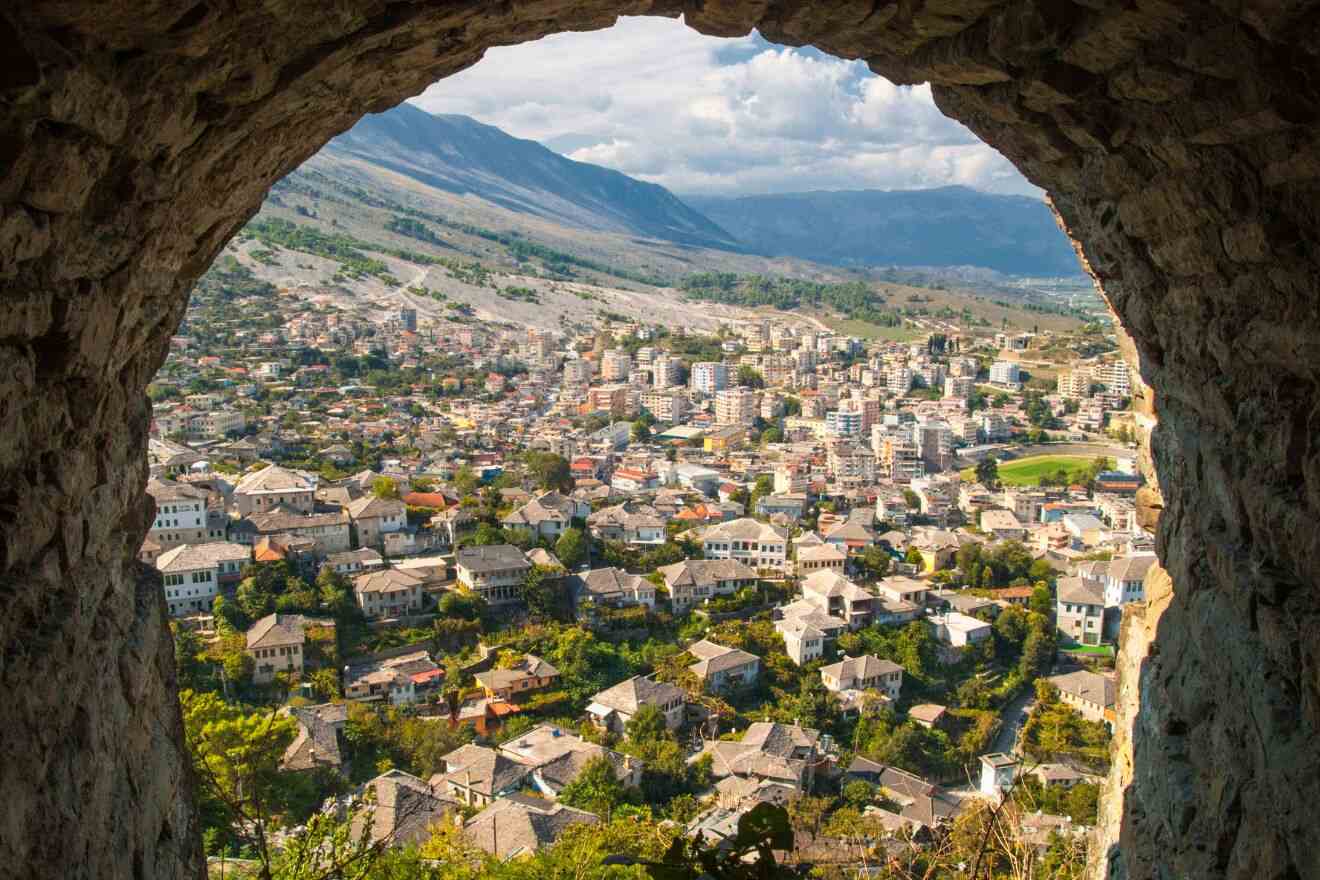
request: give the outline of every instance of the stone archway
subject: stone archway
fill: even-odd
[[[1128,330],[1160,409],[1155,460],[1164,497],[1158,550],[1175,586],[1134,619],[1123,699],[1132,736],[1115,778],[1125,792],[1116,876],[1320,877],[1313,803],[1320,792],[1320,613],[1320,308],[1317,304],[1320,166],[1320,8],[1314,3],[993,0],[885,2],[881,0],[238,0],[232,3],[13,3],[0,13],[0,284],[6,304],[0,319],[0,566],[3,726],[0,748],[0,862],[20,876],[194,876],[201,870],[160,591],[131,561],[151,514],[145,495],[146,383],[161,362],[191,284],[276,180],[365,112],[382,110],[478,59],[484,49],[564,30],[607,27],[618,14],[680,14],[704,33],[738,35],[756,26],[769,39],[860,59],[896,82],[932,81],[938,105],[1000,150],[1050,194]]]

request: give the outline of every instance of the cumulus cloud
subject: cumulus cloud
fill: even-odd
[[[577,160],[604,165],[683,193],[744,194],[862,188],[903,189],[959,184],[996,192],[1039,194],[1003,157],[936,108],[928,86],[900,87],[872,74],[861,62],[848,62],[811,50],[774,46],[755,34],[733,40],[702,36],[674,19],[622,17],[614,27],[598,32],[560,34],[520,46],[492,49],[478,65],[431,86],[413,101],[430,112],[467,114],[519,137],[534,139]]]

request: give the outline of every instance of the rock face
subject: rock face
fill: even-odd
[[[1130,334],[1160,412],[1152,446],[1162,492],[1158,550],[1173,587],[1164,611],[1141,624],[1150,653],[1125,656],[1131,763],[1117,778],[1124,796],[1108,869],[1115,877],[1320,877],[1315,803],[1320,796],[1320,595],[1320,308],[1318,304],[1320,24],[1316,3],[990,0],[577,0],[386,2],[382,0],[236,0],[227,4],[66,0],[8,5],[0,12],[0,281],[6,306],[0,313],[0,565],[6,612],[0,619],[0,698],[7,717],[0,746],[0,863],[22,877],[197,876],[201,870],[159,589],[130,561],[149,519],[141,454],[149,412],[142,388],[162,360],[191,283],[258,204],[267,187],[365,112],[382,110],[478,59],[486,47],[612,24],[617,14],[680,14],[704,33],[739,35],[756,26],[768,39],[862,59],[896,82],[932,81],[938,104],[1002,151],[1050,195]]]

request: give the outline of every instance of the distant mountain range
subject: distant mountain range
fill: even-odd
[[[684,246],[769,257],[789,257],[837,266],[971,266],[1024,275],[1074,275],[1080,272],[1075,254],[1042,200],[988,194],[962,187],[901,191],[813,192],[744,197],[676,196],[669,190],[599,166],[573,161],[530,140],[519,139],[463,115],[433,115],[406,103],[383,113],[368,116],[326,146],[324,155],[338,160],[353,159],[401,175],[470,203],[473,199],[568,229],[625,235]]]
[[[662,187],[634,179],[617,171],[568,159],[533,141],[515,138],[499,129],[460,115],[431,115],[406,102],[386,112],[365,117],[354,128],[331,141],[326,150],[330,155],[351,156],[412,178],[431,187],[460,196],[473,196],[512,211],[535,215],[561,225],[603,232],[621,232],[686,245],[732,249],[740,247],[730,235]]]
[[[978,266],[1009,274],[1036,275],[1076,275],[1081,271],[1074,250],[1041,199],[989,194],[959,186],[932,189],[896,191],[826,191],[742,197],[686,197],[687,202],[733,235],[750,251],[847,266]]]

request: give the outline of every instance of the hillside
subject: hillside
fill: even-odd
[[[1026,197],[988,194],[957,186],[926,190],[813,192],[740,197],[687,196],[684,200],[730,233],[754,253],[791,257],[841,266],[976,266],[1016,275],[1078,275],[1080,271],[1075,253],[1044,202]]]
[[[323,151],[328,156],[355,157],[376,166],[408,176],[436,190],[459,196],[473,196],[510,210],[586,230],[627,233],[685,245],[722,247],[735,250],[739,247],[727,233],[660,186],[646,183],[606,168],[571,160],[532,141],[515,138],[498,129],[461,115],[431,115],[405,102],[387,112],[364,117],[354,128],[331,141]]]

